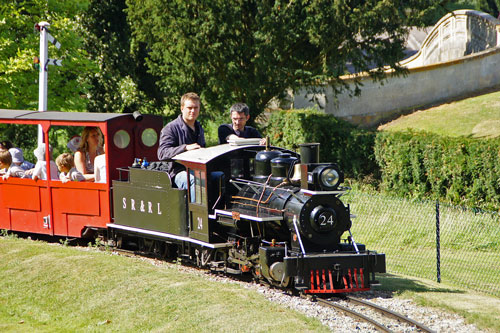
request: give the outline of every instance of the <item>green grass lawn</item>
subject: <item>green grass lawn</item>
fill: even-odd
[[[431,201],[414,201],[391,197],[380,194],[370,195],[353,191],[342,198],[345,202],[350,204],[351,212],[356,215],[351,229],[356,241],[367,245],[368,249],[386,253],[387,272],[408,275],[429,279],[436,279],[437,274],[436,245],[436,210],[435,203]],[[500,297],[500,216],[496,214],[481,214],[468,210],[441,205],[440,210],[440,263],[442,281],[460,288],[468,288]]]
[[[460,101],[449,103],[423,110],[419,110],[411,114],[399,118],[393,121],[379,127],[380,130],[399,131],[410,128],[420,130],[424,130],[446,136],[465,136],[477,138],[490,138],[500,136],[500,91],[495,91],[478,96],[464,99]]]
[[[100,252],[91,248],[81,249],[10,237],[0,237],[0,332],[81,332],[96,331],[134,332],[143,331],[176,332],[306,332],[329,331],[320,322],[266,300],[261,294],[236,284],[213,282],[204,273],[196,274],[186,272],[177,265],[164,263],[158,266],[152,265],[149,261],[113,255],[108,252]]]
[[[441,285],[432,281],[437,281],[436,238],[436,210],[435,203],[431,201],[414,201],[391,197],[380,194],[372,195],[353,191],[342,197],[343,201],[350,204],[351,212],[357,216],[353,220],[352,232],[356,241],[365,244],[367,248],[385,254],[387,268],[390,278],[381,277],[381,289],[393,291],[397,295],[413,298],[421,304],[444,308],[459,313],[469,321],[481,327],[500,332],[500,217],[496,214],[482,214],[456,207],[440,206],[440,229]],[[399,281],[400,276],[408,277]],[[478,295],[473,298],[470,294]]]
[[[17,238],[0,236],[0,332],[135,332],[140,331],[175,332],[328,332],[320,322],[266,300],[263,296],[238,284],[215,282],[205,273],[188,272],[178,265],[158,262],[153,266],[150,261],[114,255],[108,252],[100,252],[92,248],[76,248]],[[500,331],[500,299],[491,297],[423,279],[391,274],[379,276],[381,284],[377,289],[388,291],[395,297],[411,298],[421,305],[443,308],[462,315],[467,321],[485,329]]]

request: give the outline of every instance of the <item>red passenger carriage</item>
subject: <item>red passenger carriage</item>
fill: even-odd
[[[162,120],[160,116],[104,113],[89,113],[48,111],[44,112],[19,110],[0,110],[0,123],[23,125],[41,125],[45,144],[55,147],[58,142],[49,142],[49,133],[53,128],[94,126],[99,127],[104,136],[106,149],[107,183],[83,182],[64,182],[53,180],[35,180],[23,178],[0,179],[0,229],[70,237],[81,237],[96,229],[105,229],[107,224],[112,222],[112,208],[111,187],[112,181],[119,178],[119,168],[131,166],[136,157],[155,160],[158,146],[158,139],[162,126]],[[50,169],[50,162],[46,167]]]

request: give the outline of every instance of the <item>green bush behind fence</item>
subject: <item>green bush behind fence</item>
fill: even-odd
[[[298,110],[284,110],[271,113],[265,133],[270,139],[272,145],[293,149],[297,148],[299,144],[316,142],[320,144],[320,161],[335,162],[342,166],[346,174],[350,177],[361,178],[378,170],[373,149],[375,136],[373,132],[359,129],[347,122],[311,109],[302,109]]]
[[[383,189],[399,196],[411,197],[424,199],[429,197],[438,198],[450,203],[496,210],[500,209],[500,139],[479,139],[443,137],[438,135],[422,132],[409,131],[396,133],[384,132],[379,132],[376,137],[374,149],[377,163],[382,175],[382,185]]]
[[[492,210],[500,210],[500,138],[492,139],[475,139],[464,137],[445,137],[421,131],[395,132],[382,132],[360,129],[344,121],[318,111],[308,109],[284,110],[271,113],[265,133],[269,136],[273,145],[294,149],[298,144],[308,142],[320,142],[320,161],[337,162],[343,169],[347,177],[378,182],[382,191],[403,197],[424,199],[433,198],[456,205],[464,205]]]
[[[386,254],[387,269],[389,273],[396,273],[428,279],[437,280],[436,222],[436,201],[411,200],[379,195],[371,195],[356,191],[352,191],[341,198],[351,206],[351,213],[355,215],[352,230],[355,241],[366,244],[368,249]],[[441,282],[461,288],[474,290],[500,297],[500,217],[498,213],[466,209],[462,207],[439,204],[440,244],[440,276]]]

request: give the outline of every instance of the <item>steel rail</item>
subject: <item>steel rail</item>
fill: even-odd
[[[334,302],[328,301],[320,298],[316,298],[316,301],[326,306],[332,307],[345,313],[350,316],[355,318],[360,319],[376,327],[379,331],[386,332],[393,332],[385,326],[371,318],[368,317],[363,314],[356,311],[350,309]]]
[[[400,320],[416,327],[421,330],[425,332],[429,332],[435,333],[435,331],[420,323],[410,318],[386,308],[380,306],[371,302],[357,298],[347,295],[346,298],[347,300],[356,304],[363,305],[371,308],[386,316],[391,317],[397,320]]]

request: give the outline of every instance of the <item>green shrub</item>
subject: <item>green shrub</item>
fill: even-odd
[[[380,132],[377,136],[375,142],[375,155],[382,174],[382,189],[400,196],[420,198],[438,198],[454,204],[491,209],[500,209],[500,139],[478,139],[445,137],[425,132],[407,131],[405,132]]]
[[[378,171],[373,152],[375,133],[370,131],[359,129],[347,122],[334,117],[312,109],[300,109],[298,110],[285,110],[275,111],[271,113],[265,133],[269,138],[272,145],[284,147],[294,150],[302,143],[320,143],[320,162],[336,162],[341,166],[348,177],[360,178]]]

